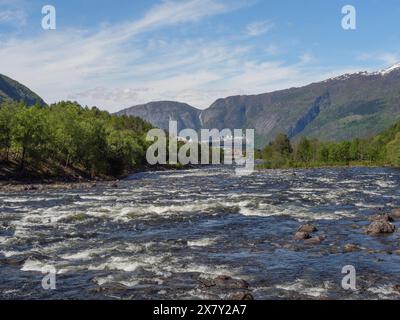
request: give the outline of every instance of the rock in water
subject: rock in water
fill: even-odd
[[[119,293],[124,292],[129,290],[129,287],[126,286],[118,283],[107,283],[97,287],[94,289],[90,290],[91,292],[100,293]]]
[[[307,239],[303,242],[306,244],[311,245],[317,245],[321,243],[321,242],[325,240],[325,237],[321,236],[316,236],[318,237],[313,237],[309,239]]]
[[[370,218],[371,221],[379,221],[392,222],[394,221],[393,217],[388,214],[376,214],[378,215],[374,215],[371,217]]]
[[[254,300],[254,298],[250,293],[246,292],[240,292],[232,294],[229,298],[229,300],[244,301]]]
[[[312,224],[304,224],[306,225],[301,225],[298,229],[297,231],[299,232],[312,233],[318,231],[316,227]]]
[[[400,218],[400,208],[396,209],[393,209],[391,213],[392,217],[396,218]]]
[[[378,220],[380,221],[375,221],[368,226],[367,230],[367,234],[373,235],[384,234],[394,233],[394,232],[396,228],[394,225],[389,222],[382,220]]]
[[[296,241],[297,240],[303,240],[310,239],[311,237],[309,233],[305,232],[297,232],[294,237]]]
[[[354,244],[346,244],[344,247],[344,251],[347,252],[353,252],[360,251],[361,249],[360,247]]]
[[[250,286],[249,285],[246,281],[239,279],[235,279],[231,277],[223,275],[216,277],[212,282],[214,285],[219,287],[233,289],[246,289]]]

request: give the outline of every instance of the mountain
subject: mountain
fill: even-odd
[[[342,140],[375,135],[400,120],[400,64],[378,72],[369,73],[363,72],[348,74],[298,88],[292,88],[264,94],[254,95],[234,96],[217,100],[208,109],[201,111],[188,105],[175,102],[156,102],[127,109],[122,113],[142,117],[153,124],[165,129],[170,118],[177,120],[180,124],[179,128],[216,128],[220,130],[225,128],[234,129],[254,128],[256,132],[256,146],[263,147],[279,133],[286,133],[290,138],[295,139],[301,136],[314,137],[324,140],[342,141]]]
[[[23,85],[12,79],[4,75],[0,74],[0,103],[9,100],[17,101],[21,101],[25,102],[28,106],[38,103],[44,106],[45,102],[39,96]]]
[[[178,122],[178,131],[187,128],[191,128],[197,130],[201,128],[200,117],[201,111],[187,104],[183,103],[168,101],[160,101],[158,102],[151,102],[147,104],[140,105],[117,112],[116,115],[126,115],[139,117],[151,123],[157,127],[168,130],[169,124],[169,120],[172,119]]]

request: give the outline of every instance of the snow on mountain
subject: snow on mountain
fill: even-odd
[[[384,69],[379,72],[378,73],[378,74],[385,75],[386,75],[396,70],[400,69],[400,63],[396,64],[388,68]]]
[[[378,75],[385,76],[393,72],[393,71],[400,70],[400,63],[398,63],[388,68],[378,71],[372,72],[362,71],[364,72],[351,73],[347,73],[336,77],[330,78],[322,82],[327,82],[335,80],[335,81],[340,80],[346,80],[354,76],[376,76]]]

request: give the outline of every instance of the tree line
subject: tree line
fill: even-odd
[[[147,165],[146,152],[151,143],[146,140],[146,133],[154,127],[138,117],[112,115],[95,107],[91,108],[81,106],[75,102],[61,102],[47,106],[37,105],[29,107],[23,103],[5,102],[0,107],[0,161],[4,163],[18,163],[18,172],[23,173],[27,167],[60,167],[77,169],[92,177],[103,175],[118,177],[137,167]],[[257,155],[264,160],[261,168],[315,167],[320,166],[359,165],[400,166],[400,122],[378,135],[370,138],[338,142],[328,142],[303,137],[292,142],[285,134],[280,134]]]
[[[146,151],[149,144],[146,140],[146,133],[153,127],[148,123],[137,117],[120,116],[112,115],[95,107],[91,108],[81,106],[74,102],[62,102],[46,106],[37,105],[29,107],[23,103],[5,102],[0,107],[0,157],[3,162],[17,162],[21,173],[28,166],[39,166],[56,164],[66,167],[79,169],[91,176],[103,175],[118,176],[127,172],[136,166],[144,165],[145,161]]]
[[[286,134],[280,134],[259,153],[259,157],[264,160],[261,167],[266,168],[318,167],[319,166],[343,166],[354,165],[387,166],[400,167],[400,122],[399,122],[377,136],[363,139],[358,138],[350,141],[334,142],[329,142],[303,137],[295,141],[290,141]]]

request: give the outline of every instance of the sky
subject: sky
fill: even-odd
[[[169,100],[184,102],[201,109],[207,108],[218,98],[242,94],[257,94],[302,85],[351,72],[379,70],[400,62],[400,2],[395,0],[206,0],[49,0],[0,0],[0,72],[24,84],[37,93],[49,103],[65,100],[75,100],[83,105],[94,106],[113,112],[135,105],[152,101]],[[342,26],[342,7],[351,4],[356,10],[356,30],[345,30]],[[43,5],[52,5],[56,10],[56,30],[42,29]]]

